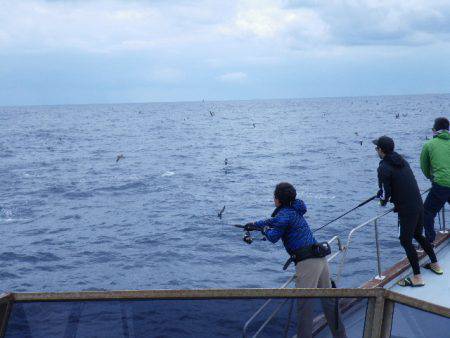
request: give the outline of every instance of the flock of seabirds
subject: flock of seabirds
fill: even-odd
[[[218,212],[217,217],[220,219],[222,219],[223,214],[227,206],[223,206],[221,210]],[[120,161],[125,159],[125,156],[121,153],[116,156],[116,163]],[[210,117],[215,117],[216,113],[212,110],[209,110]],[[224,165],[226,166],[230,163],[226,157],[224,160]],[[395,119],[400,119],[400,113],[396,113],[395,115]],[[363,143],[363,140],[359,140],[358,142],[362,147]],[[401,115],[404,117],[407,117],[408,115],[409,114],[405,113]],[[256,123],[252,123],[253,128],[256,128]],[[355,136],[359,136],[359,132],[355,132]],[[425,136],[425,140],[429,140],[428,136]],[[142,110],[137,113],[142,114]],[[325,113],[322,114],[325,115]],[[227,171],[224,172],[227,173]]]

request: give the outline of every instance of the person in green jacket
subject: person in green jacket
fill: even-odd
[[[424,225],[426,238],[433,244],[436,234],[434,227],[434,220],[437,213],[439,212],[446,202],[450,203],[450,145],[449,120],[443,116],[435,120],[433,128],[433,139],[424,144],[420,158],[420,162],[422,171],[426,177],[432,181],[432,185],[424,204]]]

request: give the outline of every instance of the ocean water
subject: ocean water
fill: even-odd
[[[230,225],[269,217],[273,209],[273,188],[279,181],[289,181],[297,187],[298,194],[308,205],[307,219],[313,230],[376,193],[377,189],[376,170],[379,161],[371,140],[384,134],[393,136],[399,152],[409,160],[422,190],[430,186],[419,169],[419,155],[426,137],[430,137],[434,118],[449,115],[450,95],[405,96],[242,101],[17,107],[0,107],[0,291],[37,291],[265,287],[279,287],[295,270],[281,271],[287,255],[280,242],[275,245],[258,240],[249,246],[242,241],[242,232]],[[374,228],[368,225],[354,236],[340,286],[357,286],[376,275]],[[373,202],[315,234],[319,241],[338,235],[344,240],[353,227],[384,210]],[[399,243],[396,216],[391,214],[380,222],[382,263],[386,268],[404,255]],[[217,215],[224,205],[225,209],[221,220]],[[125,157],[115,161],[120,153]]]

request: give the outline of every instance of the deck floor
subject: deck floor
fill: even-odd
[[[425,301],[450,308],[450,246],[448,242],[436,253],[438,258],[439,263],[444,271],[444,275],[438,275],[426,269],[421,268],[421,272],[426,286],[420,287],[403,287],[399,286],[394,283],[389,289],[396,292]],[[413,275],[412,274],[411,268],[407,273],[402,276],[402,278]],[[421,261],[421,265],[422,265],[430,261],[427,257]],[[400,279],[399,277],[396,281]]]

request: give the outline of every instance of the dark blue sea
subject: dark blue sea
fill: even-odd
[[[419,157],[422,146],[431,133],[434,117],[450,115],[450,94],[442,95],[340,98],[244,101],[7,107],[0,108],[0,291],[36,291],[264,287],[279,287],[295,270],[281,271],[287,255],[280,242],[275,245],[258,240],[249,246],[242,241],[242,231],[230,225],[269,217],[273,209],[272,190],[279,181],[289,181],[297,187],[298,194],[308,205],[307,219],[313,230],[376,193],[377,189],[376,170],[379,161],[371,140],[386,133],[395,139],[398,151],[410,162],[422,191],[430,186],[419,169]],[[341,286],[357,286],[376,275],[374,231],[371,225],[356,233],[352,242]],[[318,240],[326,240],[337,234],[344,240],[353,227],[385,210],[373,202],[315,234]],[[380,222],[383,269],[402,257],[395,215],[391,215]],[[224,205],[222,220],[217,215]],[[119,153],[125,157],[116,162]]]

